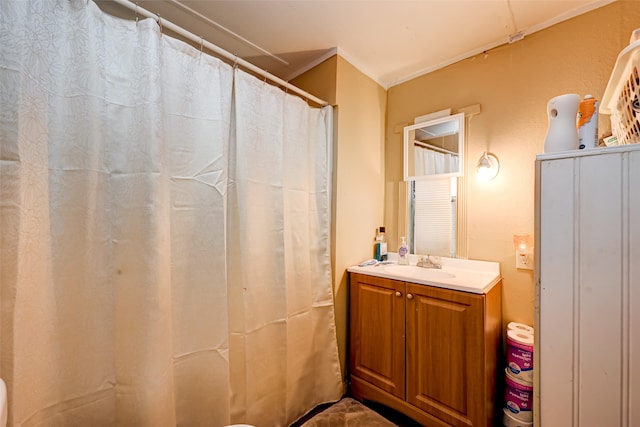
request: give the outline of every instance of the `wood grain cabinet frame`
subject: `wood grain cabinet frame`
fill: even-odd
[[[496,392],[496,380],[500,377],[498,364],[501,345],[501,283],[496,284],[487,294],[474,294],[354,273],[350,273],[350,386],[351,394],[358,399],[376,401],[401,412],[426,426],[479,426],[488,427],[493,425],[500,397]]]

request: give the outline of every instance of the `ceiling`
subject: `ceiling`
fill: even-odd
[[[289,0],[285,1],[263,0],[137,0],[138,5],[168,20],[277,76],[288,81],[337,53],[367,75],[386,88],[506,43],[514,42],[534,32],[607,4],[614,0],[373,0]],[[103,1],[96,1],[104,10],[120,7]],[[130,10],[125,16],[121,11],[118,15],[132,18]]]

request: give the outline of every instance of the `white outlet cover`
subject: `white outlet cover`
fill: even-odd
[[[516,251],[516,268],[521,269],[534,270],[534,260],[533,253],[529,253],[521,251]]]

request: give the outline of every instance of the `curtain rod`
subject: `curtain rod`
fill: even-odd
[[[296,93],[311,101],[323,106],[330,105],[327,101],[322,100],[266,71],[210,42],[167,20],[147,10],[128,0],[111,0],[117,3],[136,13],[156,20],[162,28],[166,28],[196,43],[198,43],[220,56],[229,60],[238,65],[272,81],[283,87]]]
[[[421,141],[414,140],[414,145],[419,146],[423,148],[443,153],[458,156],[458,153],[442,148],[429,144],[427,144]]]

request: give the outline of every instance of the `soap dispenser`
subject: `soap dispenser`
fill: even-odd
[[[409,265],[409,256],[408,251],[409,253],[408,247],[406,241],[406,237],[402,236],[404,237],[401,237],[401,243],[398,249],[398,265]]]

